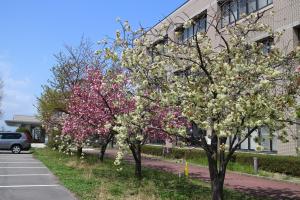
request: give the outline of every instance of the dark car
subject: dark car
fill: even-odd
[[[29,150],[31,147],[31,141],[32,139],[30,133],[14,132],[0,132],[0,150],[10,150],[13,152],[11,153],[17,154],[21,153],[22,150]]]

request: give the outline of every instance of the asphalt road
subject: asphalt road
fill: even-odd
[[[16,154],[12,154],[8,152],[0,152],[0,200],[76,200],[73,194],[70,193],[67,189],[60,185],[58,181],[54,175],[47,169],[45,165],[36,159],[29,153]]]

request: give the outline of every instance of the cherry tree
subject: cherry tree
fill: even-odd
[[[68,110],[69,115],[65,121],[63,131],[74,138],[77,143],[82,143],[90,137],[94,135],[98,135],[102,141],[100,156],[100,160],[103,161],[103,157],[106,149],[109,142],[111,142],[116,133],[113,128],[116,124],[116,117],[120,114],[128,112],[134,105],[132,101],[128,99],[124,90],[126,83],[126,79],[123,78],[121,70],[115,69],[106,71],[104,74],[100,69],[89,67],[87,70],[86,75],[72,90]]]
[[[126,152],[128,148],[131,152],[135,162],[135,174],[137,178],[142,179],[142,161],[141,150],[143,145],[152,139],[158,139],[162,140],[171,139],[170,134],[174,131],[186,131],[187,125],[185,118],[181,114],[181,112],[174,108],[173,109],[160,107],[158,103],[152,100],[148,101],[143,98],[145,94],[136,93],[134,97],[135,103],[135,107],[132,111],[117,117],[117,121],[118,125],[113,129],[118,132],[117,139],[117,143],[120,151],[118,152],[115,163],[116,165],[120,165],[120,159],[122,159],[125,151]]]
[[[150,94],[151,98],[141,96],[146,101],[151,102],[151,99],[160,99],[159,103],[161,107],[178,107],[182,114],[193,126],[192,131],[178,131],[178,135],[183,138],[186,143],[196,144],[206,152],[209,166],[213,200],[223,200],[223,188],[227,165],[236,151],[243,142],[250,137],[261,127],[267,127],[270,132],[270,137],[277,137],[284,140],[288,134],[286,128],[294,123],[294,108],[298,91],[298,86],[294,81],[300,76],[295,71],[295,67],[300,59],[300,48],[287,53],[272,45],[269,53],[265,53],[263,45],[258,42],[250,42],[249,37],[253,34],[266,34],[274,38],[274,41],[279,41],[281,34],[273,32],[271,28],[259,21],[263,13],[249,15],[242,23],[237,23],[233,26],[225,27],[221,30],[219,24],[218,17],[210,16],[207,29],[216,31],[216,36],[221,41],[218,46],[214,46],[212,40],[207,36],[207,32],[199,32],[187,41],[181,42],[168,35],[170,27],[177,26],[170,21],[158,30],[151,30],[147,32],[142,29],[133,32],[127,22],[123,26],[123,34],[117,34],[116,42],[122,49],[122,66],[128,69],[131,73],[131,81],[141,88],[145,88],[155,85],[159,90]],[[194,22],[191,18],[183,26],[190,27]],[[126,121],[126,116],[120,120]]]
[[[51,68],[52,78],[48,80],[46,84],[42,86],[43,91],[41,95],[37,100],[37,104],[38,116],[40,119],[44,128],[49,136],[49,141],[48,145],[56,147],[61,142],[54,142],[57,141],[61,141],[60,137],[65,117],[67,114],[67,105],[70,97],[71,89],[77,84],[78,84],[83,77],[87,66],[92,66],[102,68],[106,66],[105,60],[102,54],[95,54],[93,46],[94,44],[87,39],[82,37],[78,46],[65,45],[63,50],[55,54],[54,53],[55,65]],[[80,146],[78,149],[80,154],[81,149]]]
[[[115,40],[112,44],[111,52],[108,57],[114,60],[118,60],[126,73],[129,83],[127,90],[128,95],[134,100],[135,105],[132,110],[127,113],[122,114],[117,117],[117,125],[113,129],[118,132],[117,139],[117,143],[120,151],[118,152],[115,163],[116,165],[120,165],[120,161],[128,150],[131,152],[135,162],[135,174],[137,178],[142,179],[142,164],[141,149],[143,145],[152,139],[159,139],[163,140],[168,139],[172,139],[169,135],[174,135],[179,132],[185,132],[188,126],[186,118],[182,116],[180,108],[173,106],[164,107],[159,103],[162,99],[156,94],[160,93],[160,89],[155,82],[148,83],[148,79],[143,77],[147,74],[147,70],[137,67],[128,67],[127,63],[125,63],[123,58],[124,48],[129,46],[133,47],[134,45],[130,42],[141,36],[144,31],[131,32],[131,28],[128,22],[123,23],[125,24],[120,23],[122,26],[124,35],[117,31]],[[137,59],[136,55],[132,54],[132,59],[136,60]],[[148,60],[148,54],[144,59]]]

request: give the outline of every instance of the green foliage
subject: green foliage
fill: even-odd
[[[299,104],[296,108],[296,112],[297,118],[300,118],[300,108]]]
[[[19,127],[16,129],[16,133],[17,132],[30,133],[29,129],[28,129],[24,127]]]
[[[253,157],[257,157],[259,164],[259,169],[270,172],[287,174],[288,175],[300,177],[300,157],[288,156],[267,155],[263,154],[245,153],[236,153],[229,164],[228,168],[232,170],[236,168],[247,167],[242,171],[249,171],[249,169],[253,164]],[[200,164],[207,165],[206,156],[205,151],[198,149],[186,149],[172,148],[169,154],[165,155],[167,158],[174,159],[179,159],[184,158],[193,162]],[[163,147],[159,146],[152,146],[148,145],[143,147],[142,151],[144,154],[148,154],[158,156],[163,156]],[[238,165],[234,164],[240,164]]]
[[[204,151],[197,149],[193,149],[178,148],[174,148],[170,149],[170,154],[165,154],[165,157],[175,159],[179,159],[183,158],[188,159],[196,159],[200,157],[206,157],[205,151]],[[163,147],[161,146],[154,146],[146,145],[146,146],[142,148],[142,152],[146,154],[149,154],[157,156],[162,156],[163,154]]]
[[[236,162],[241,164],[248,165],[252,165],[253,163],[253,157],[257,157],[258,159],[259,169],[260,169],[271,172],[281,173],[289,175],[294,176],[300,177],[300,159],[299,157],[289,156],[266,155],[260,154],[255,154],[237,153],[236,156]]]
[[[84,200],[91,200],[102,199],[106,200],[111,199],[117,200],[130,199],[157,200],[157,199],[170,200],[205,200],[210,199],[210,189],[208,184],[195,180],[180,178],[173,174],[147,168],[143,168],[144,180],[139,181],[133,176],[134,172],[134,165],[124,164],[123,171],[117,172],[112,160],[108,159],[104,162],[100,164],[96,156],[89,155],[83,160],[79,160],[74,156],[67,156],[56,151],[52,151],[46,148],[34,151],[34,155],[44,163],[59,179],[70,191],[74,192],[79,199]],[[260,200],[260,198],[253,198],[241,193],[229,190],[225,190],[225,199],[236,200],[242,199],[247,200]]]
[[[57,140],[61,134],[61,132],[56,130],[51,130],[48,132],[49,138],[48,136],[48,141],[47,146],[52,149],[55,148],[53,149],[58,149],[61,144],[60,140]]]
[[[69,94],[65,94],[61,92],[46,86],[43,87],[43,92],[40,98],[38,98],[38,107],[37,105],[38,115],[39,119],[42,121],[43,127],[46,131],[49,137],[48,146],[52,148],[57,146],[60,144],[55,144],[54,140],[55,136],[60,135],[61,126],[62,124],[61,117],[55,116],[55,114],[60,113],[65,113],[67,105],[66,98],[66,96]]]
[[[64,94],[56,90],[46,86],[43,87],[43,92],[40,98],[38,98],[38,115],[40,119],[44,122],[48,122],[51,118],[52,117],[54,112],[59,111],[65,111],[67,103],[66,102],[66,98],[67,94]]]

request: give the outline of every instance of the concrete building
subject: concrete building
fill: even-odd
[[[234,22],[242,23],[244,19],[243,17],[251,13],[265,13],[261,20],[264,23],[269,25],[275,31],[285,31],[280,41],[275,43],[272,38],[265,34],[257,33],[252,34],[249,39],[251,41],[257,41],[264,44],[265,51],[267,52],[273,44],[287,52],[289,52],[300,44],[300,0],[188,0],[182,5],[157,24],[150,30],[161,30],[162,27],[172,22],[173,26],[169,28],[167,33],[170,38],[183,41],[187,40],[199,31],[207,31],[207,35],[211,38],[213,46],[217,46],[222,42],[220,37],[216,33],[215,29],[209,27],[207,22],[211,22],[213,17],[219,16],[221,28],[225,26],[231,26]],[[283,155],[296,155],[296,148],[300,148],[300,136],[298,126],[293,126],[289,128],[293,130],[288,143],[283,143],[276,138],[270,139],[267,128],[262,128],[252,136],[249,140],[244,142],[241,146],[241,149],[254,150],[256,149],[257,143],[253,141],[256,136],[260,136],[263,139],[261,143],[264,147],[266,151],[274,152]],[[195,23],[188,28],[184,28],[183,23],[192,18]]]
[[[33,116],[19,115],[14,115],[12,120],[5,120],[5,123],[9,126],[21,128],[25,128],[29,130],[32,136],[33,140],[33,142],[38,143],[45,143],[45,139],[46,137],[44,129],[42,128],[42,124],[40,120]]]

